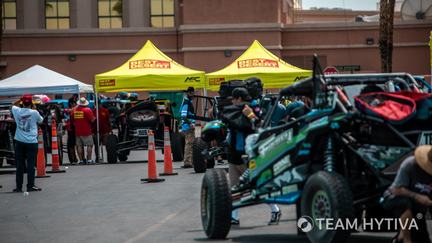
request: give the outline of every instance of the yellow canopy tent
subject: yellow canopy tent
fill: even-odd
[[[206,74],[206,78],[207,84],[206,88],[214,91],[219,90],[219,86],[221,82],[236,79],[245,79],[251,77],[257,77],[261,79],[264,85],[264,88],[280,88],[285,87],[294,82],[312,75],[312,71],[299,68],[285,62],[262,46],[256,39],[249,48],[235,61],[226,67],[218,71]]]
[[[148,40],[141,50],[140,50],[131,58],[127,62],[115,69],[95,76],[95,86],[96,92],[140,91],[150,90],[154,91],[171,90],[183,90],[190,86],[197,88],[203,88],[205,85],[205,79],[204,72],[187,68],[179,64],[167,56],[161,51],[149,40]]]

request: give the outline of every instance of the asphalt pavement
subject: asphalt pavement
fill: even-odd
[[[105,243],[166,242],[209,242],[202,229],[199,203],[201,182],[203,175],[194,173],[192,169],[180,169],[181,163],[174,163],[174,168],[180,175],[167,177],[165,182],[149,184],[143,183],[139,180],[146,177],[147,163],[142,162],[146,152],[140,151],[132,154],[130,160],[138,163],[104,164],[76,166],[64,165],[68,172],[61,174],[51,174],[51,177],[36,179],[36,184],[44,190],[40,192],[30,192],[27,196],[23,193],[10,193],[14,187],[14,174],[0,174],[0,209],[0,242],[6,243],[19,242],[43,243],[56,242],[101,242]],[[226,240],[210,242],[290,242],[295,243],[308,242],[306,238],[296,235],[296,223],[295,208],[291,206],[282,206],[282,218],[279,225],[267,226],[271,211],[265,204],[240,210],[240,226],[233,226]],[[370,243],[389,242],[390,238],[389,234],[355,234],[349,242],[354,243],[366,242]],[[158,163],[160,173],[163,169],[163,163]]]

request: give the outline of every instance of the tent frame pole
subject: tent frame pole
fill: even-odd
[[[100,152],[102,152],[102,161],[103,159],[103,152],[99,142],[100,141],[99,120],[99,101],[98,94],[96,91],[95,95],[95,99],[96,115],[96,142],[95,147],[99,148],[97,149],[96,158],[98,164],[99,162]]]

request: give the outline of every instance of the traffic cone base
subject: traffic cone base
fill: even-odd
[[[143,182],[152,183],[158,182],[162,182],[166,180],[165,179],[159,178],[145,178],[140,180]]]
[[[167,176],[178,175],[178,173],[176,172],[173,172],[169,173],[162,173],[158,174],[161,176]]]
[[[55,171],[48,171],[45,173],[51,173],[49,174],[58,173],[64,173],[67,171],[65,170],[57,170]]]
[[[142,182],[152,183],[165,181],[165,179],[161,179],[157,178],[157,169],[156,158],[155,143],[153,131],[150,130],[148,133],[148,168],[147,172],[148,178],[141,179]]]
[[[35,178],[47,178],[51,176],[48,175],[45,175],[41,176],[35,176]],[[49,172],[48,171],[48,173],[49,173]]]

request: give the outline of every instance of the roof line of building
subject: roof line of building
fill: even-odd
[[[257,32],[266,31],[280,31],[284,32],[299,31],[322,31],[339,29],[342,30],[369,29],[377,29],[380,22],[328,22],[326,23],[297,23],[288,25],[284,25],[279,23],[255,23],[233,24],[220,24],[198,25],[181,25],[178,29],[174,28],[148,28],[150,27],[136,28],[106,29],[78,29],[58,30],[30,29],[6,30],[3,34],[3,38],[14,37],[27,37],[31,38],[38,37],[52,37],[85,36],[113,36],[113,34],[120,36],[138,36],[144,33],[147,35],[165,35],[195,33],[209,33],[232,32],[236,32],[253,31]],[[419,28],[432,25],[432,20],[426,21],[397,21],[393,24],[395,29],[412,28]]]
[[[2,52],[2,56],[45,56],[68,55],[101,55],[124,54],[132,54],[136,53],[139,49],[125,49],[123,50],[72,50],[50,51],[8,51]],[[280,46],[282,45],[264,46],[270,50],[311,50],[334,49],[349,49],[376,48],[379,46],[376,44],[372,45],[360,44],[344,44],[340,45],[294,45]],[[184,47],[179,50],[179,52],[194,52],[217,51],[231,50],[232,51],[242,51],[246,50],[249,46],[210,46],[208,47]],[[430,45],[426,42],[414,42],[410,43],[395,43],[393,47],[424,47]],[[175,53],[178,51],[175,49],[161,49],[165,53]]]

